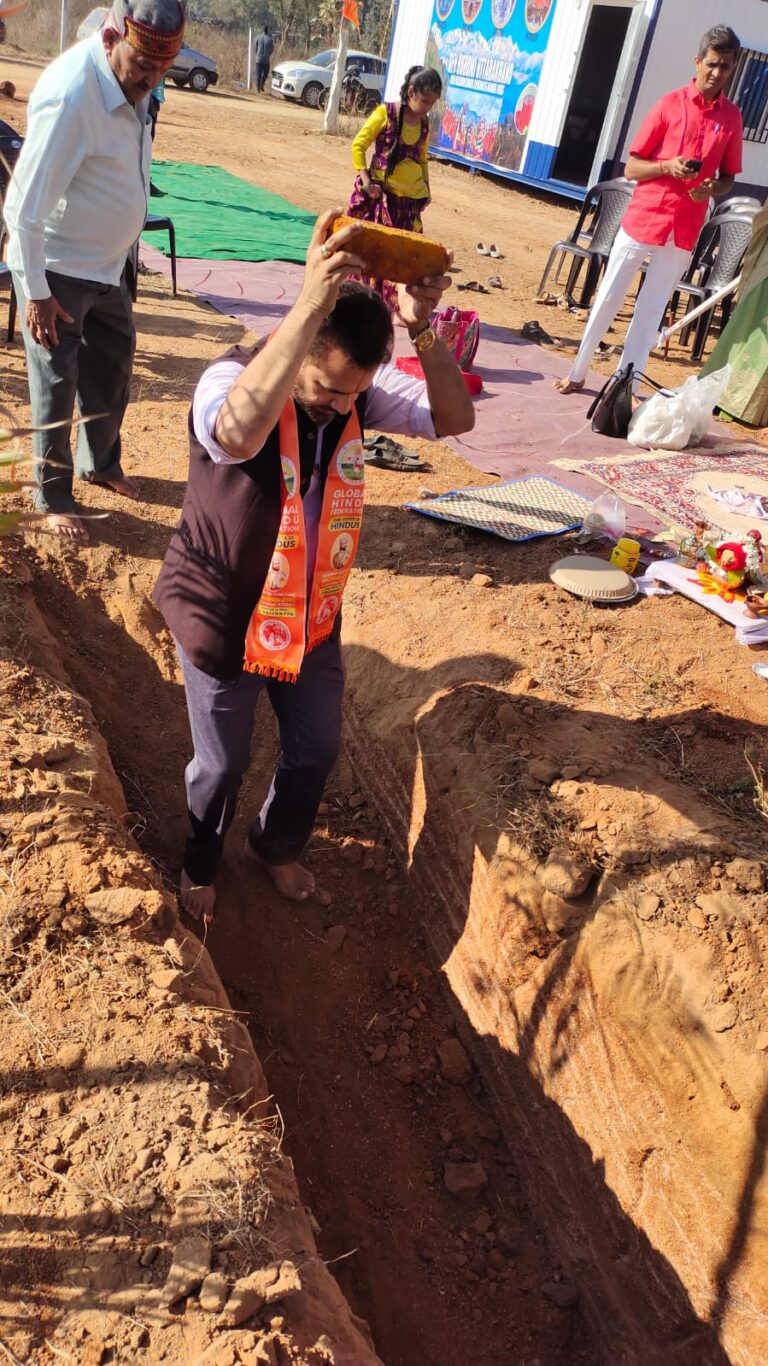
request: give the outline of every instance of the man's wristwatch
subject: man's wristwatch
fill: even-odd
[[[437,337],[430,323],[426,322],[414,333],[409,330],[409,336],[417,352],[420,353],[430,350],[436,343]]]

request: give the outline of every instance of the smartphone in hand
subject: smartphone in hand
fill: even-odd
[[[703,162],[701,159],[686,159],[686,168],[693,174],[698,174],[702,168]]]

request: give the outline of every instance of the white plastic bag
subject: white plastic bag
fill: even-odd
[[[657,393],[640,405],[631,418],[627,439],[630,444],[646,447],[679,450],[699,444],[708,432],[710,419],[731,378],[732,367],[728,365],[702,379],[692,376],[678,389],[667,394]]]

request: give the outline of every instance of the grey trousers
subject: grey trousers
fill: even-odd
[[[182,668],[194,751],[185,773],[187,800],[191,831],[186,843],[182,866],[194,885],[212,884],[227,830],[233,818],[242,777],[248,768],[255,710],[260,694],[266,692],[279,724],[280,757],[264,807],[250,826],[248,838],[253,849],[265,862],[277,865],[298,860],[311,834],[324,788],[340,748],[344,672],[339,639],[333,637],[306,655],[296,684],[282,683],[245,672],[232,681],[220,681],[196,668],[176,642]]]
[[[73,494],[73,465],[69,427],[76,405],[81,416],[104,412],[106,416],[77,427],[74,474],[90,482],[110,481],[122,477],[120,429],[128,401],[135,345],[131,295],[124,277],[119,286],[78,279],[50,271],[46,275],[52,293],[74,322],[56,324],[60,343],[49,351],[33,341],[25,323],[26,300],[18,280],[14,277],[26,353],[33,426],[62,421],[67,425],[34,434],[33,445],[34,457],[35,507],[42,512],[68,513],[76,510]]]

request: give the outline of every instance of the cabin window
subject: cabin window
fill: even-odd
[[[752,49],[742,49],[728,91],[729,97],[741,111],[744,127],[744,141],[768,144],[768,53]]]

